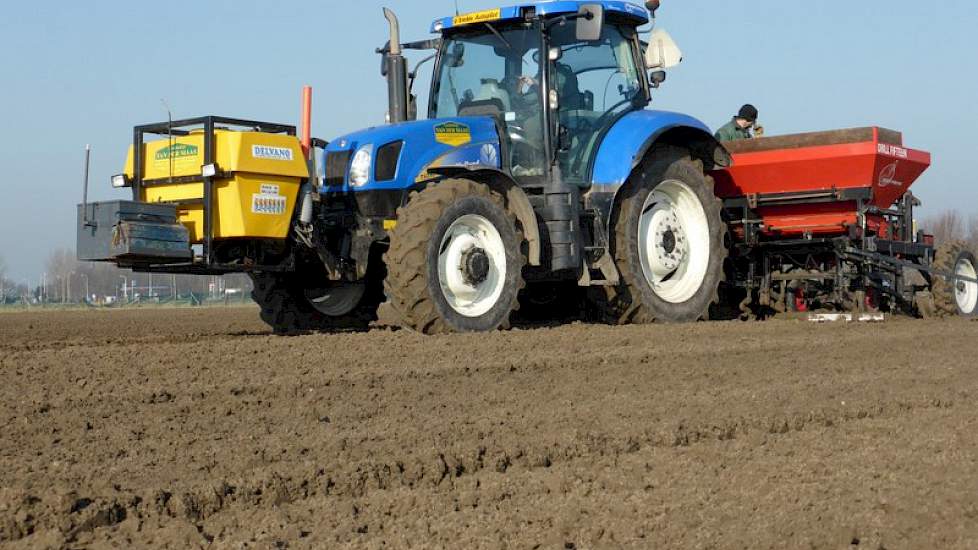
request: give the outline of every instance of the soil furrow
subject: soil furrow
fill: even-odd
[[[581,324],[492,334],[424,337],[403,330],[280,338],[268,335],[252,308],[220,310],[142,311],[13,314],[0,317],[0,547],[152,546],[157,547],[621,547],[845,547],[858,538],[861,546],[970,548],[978,538],[978,442],[973,436],[978,425],[978,367],[972,358],[978,322],[895,322],[876,325],[811,325],[800,322],[738,323],[612,327]]]

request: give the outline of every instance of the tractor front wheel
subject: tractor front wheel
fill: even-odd
[[[251,274],[254,287],[252,298],[261,308],[260,317],[277,334],[295,334],[318,331],[367,330],[370,324],[378,318],[377,311],[384,298],[382,282],[383,278],[383,268],[378,255],[369,268],[365,280],[357,282],[330,282],[325,279],[325,275],[312,277],[305,271],[297,273],[278,273],[264,272]]]
[[[481,184],[466,179],[447,179],[433,184],[419,192],[413,192],[407,205],[398,210],[396,227],[390,232],[390,247],[384,258],[389,272],[384,286],[392,305],[406,327],[425,334],[488,331],[508,327],[511,313],[517,308],[518,293],[524,284],[522,270],[524,265],[523,238],[514,216],[507,211],[503,197]]]

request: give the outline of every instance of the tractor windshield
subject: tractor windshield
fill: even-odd
[[[505,124],[511,147],[510,166],[515,176],[543,176],[545,162],[539,70],[539,52],[541,37],[538,28],[523,25],[500,27],[487,23],[464,33],[455,35],[445,41],[441,56],[440,69],[433,83],[431,110],[432,118],[487,115],[494,116]]]
[[[548,55],[540,55],[543,39],[539,23],[521,23],[504,26],[484,24],[450,36],[444,41],[439,68],[433,83],[430,117],[435,118],[488,115],[495,117],[505,125],[510,152],[509,167],[515,177],[532,178],[545,175],[547,160],[555,155],[565,178],[586,186],[590,162],[600,137],[624,112],[645,106],[647,98],[643,75],[638,63],[639,44],[633,27],[606,24],[600,40],[589,42],[577,41],[574,24],[554,25],[547,33]],[[551,91],[556,92],[556,112],[551,111],[551,120],[559,121],[560,130],[553,126],[551,143],[559,144],[559,151],[545,151],[543,98]],[[541,91],[543,69],[547,71],[550,90]]]

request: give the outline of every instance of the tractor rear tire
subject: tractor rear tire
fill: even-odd
[[[518,308],[518,296],[525,283],[522,272],[525,262],[522,233],[513,214],[508,212],[503,197],[482,184],[467,179],[446,179],[412,194],[407,205],[397,210],[397,226],[390,233],[390,246],[384,258],[389,271],[385,283],[386,294],[405,327],[426,334],[490,331],[509,327],[511,314]]]
[[[260,318],[272,328],[275,334],[292,335],[313,332],[358,331],[367,330],[372,322],[378,319],[377,310],[384,300],[383,287],[383,267],[377,261],[368,270],[368,278],[362,283],[363,289],[354,294],[354,302],[341,309],[342,313],[332,314],[324,313],[328,308],[317,309],[309,295],[310,289],[316,286],[308,278],[296,273],[251,273],[254,287],[252,298],[260,307]]]
[[[947,281],[941,275],[933,275],[932,293],[938,317],[950,317],[959,316],[969,318],[978,317],[978,283]],[[937,249],[933,266],[936,270],[953,273],[975,279],[978,266],[975,255],[964,243],[955,241],[944,244]]]
[[[711,307],[720,303],[719,287],[724,278],[724,262],[728,254],[725,238],[727,231],[722,216],[722,202],[715,196],[713,178],[704,173],[702,161],[692,159],[688,150],[669,146],[656,148],[639,166],[626,185],[614,219],[613,251],[622,279],[608,303],[614,320],[621,324],[657,322],[682,323],[708,319]]]

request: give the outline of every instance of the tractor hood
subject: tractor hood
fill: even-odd
[[[371,128],[336,138],[327,146],[324,159],[326,192],[406,189],[414,185],[416,181],[427,178],[426,169],[442,166],[482,166],[493,169],[500,169],[499,135],[494,120],[488,117],[454,117],[456,118],[415,121]]]

